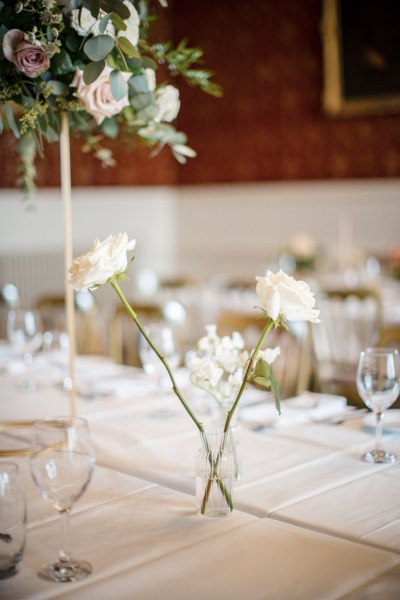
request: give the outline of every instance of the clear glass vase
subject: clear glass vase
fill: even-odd
[[[200,434],[202,446],[197,452],[195,469],[196,477],[196,501],[198,514],[214,518],[227,517],[233,509],[232,489],[233,485],[233,458],[229,441],[229,434],[214,428]]]
[[[233,462],[234,478],[237,482],[241,477],[243,470],[242,443],[242,428],[237,419],[237,410],[236,410],[231,421],[228,433],[228,442],[231,448]],[[227,414],[232,404],[232,400],[230,399],[223,402],[218,402],[214,400],[212,407],[213,422],[217,424],[222,429],[223,429],[227,416]]]

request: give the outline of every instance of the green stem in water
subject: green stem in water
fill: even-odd
[[[188,405],[181,393],[177,385],[170,367],[167,361],[148,336],[139,319],[138,316],[129,304],[115,278],[111,278],[109,282],[116,292],[129,315],[137,326],[142,335],[164,365],[165,369],[166,369],[171,382],[173,391],[180,401],[200,432],[204,432],[203,424],[198,420]]]

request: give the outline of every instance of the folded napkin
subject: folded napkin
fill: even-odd
[[[319,421],[340,415],[347,409],[347,401],[346,397],[308,392],[305,392],[300,395],[292,398],[281,401],[281,415],[279,415],[273,402],[269,402],[241,408],[239,414],[240,420],[254,427],[267,427],[282,428],[312,421]]]

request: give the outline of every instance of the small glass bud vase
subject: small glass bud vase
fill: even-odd
[[[227,517],[233,509],[232,491],[233,485],[233,460],[229,438],[229,434],[215,428],[204,432],[200,432],[202,447],[197,451],[195,468],[196,478],[196,501],[198,514],[214,518]]]
[[[228,441],[231,447],[232,457],[233,458],[234,478],[236,481],[240,480],[243,471],[242,446],[242,428],[238,421],[237,416],[238,410],[234,414],[229,427],[228,436]],[[214,422],[219,424],[220,427],[223,428],[226,420],[227,414],[232,404],[232,399],[227,399],[229,400],[220,403],[214,400],[211,407]]]

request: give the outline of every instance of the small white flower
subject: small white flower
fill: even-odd
[[[171,85],[167,85],[156,90],[156,102],[159,110],[157,115],[154,119],[155,122],[163,122],[161,121],[169,122],[173,121],[178,115],[180,108],[179,90]]]
[[[276,359],[281,353],[280,347],[278,346],[274,348],[268,348],[264,350],[260,350],[257,355],[257,361],[262,359],[263,360],[271,366]]]

